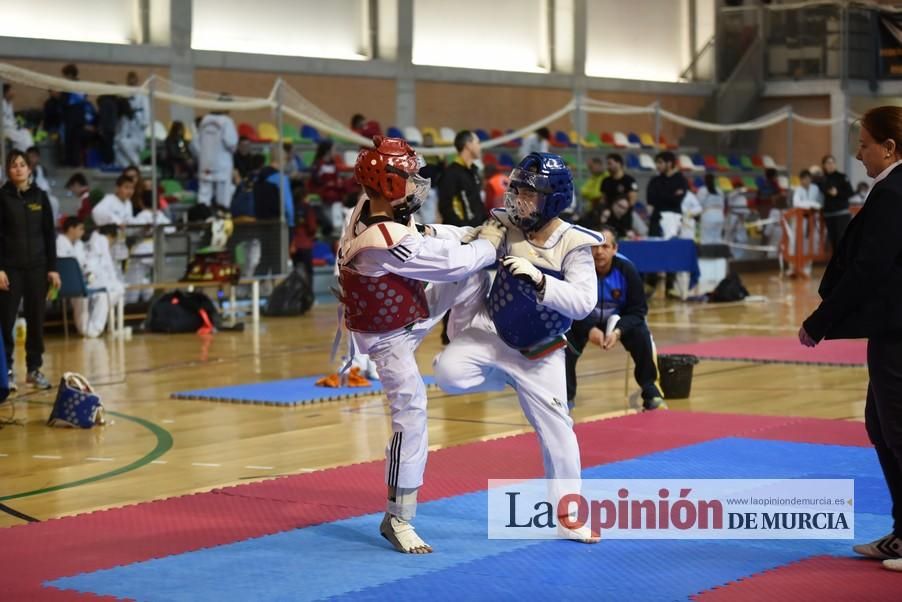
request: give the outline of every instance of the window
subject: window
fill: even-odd
[[[265,11],[258,3],[242,0],[193,0],[192,29],[192,49],[353,60],[364,60],[371,57],[367,0],[267,0]]]

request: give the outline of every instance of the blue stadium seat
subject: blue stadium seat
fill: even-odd
[[[305,124],[300,127],[299,133],[302,139],[318,142],[321,140],[321,136],[315,127]]]
[[[402,131],[398,128],[394,126],[389,126],[386,131],[386,136],[394,138],[404,138]]]
[[[641,139],[639,135],[633,132],[629,132],[627,136],[628,140],[631,145],[635,145],[640,148],[642,145]]]
[[[498,157],[498,165],[509,168],[514,168],[515,164],[514,158],[508,153],[501,153]]]
[[[480,141],[485,141],[490,139],[490,134],[485,130],[480,128],[476,128],[474,132]]]
[[[629,154],[625,156],[626,165],[627,169],[634,170],[640,170],[641,168],[639,158],[635,155]]]

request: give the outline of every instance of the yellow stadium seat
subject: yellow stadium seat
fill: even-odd
[[[279,140],[280,138],[277,128],[271,122],[261,122],[258,126],[257,130],[260,140],[266,142],[271,142]]]
[[[733,184],[729,177],[725,176],[720,176],[717,181],[717,185],[719,189],[723,192],[730,192],[734,190]]]

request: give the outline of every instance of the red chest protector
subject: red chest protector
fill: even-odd
[[[340,281],[342,292],[342,302],[345,306],[345,326],[352,331],[371,333],[383,333],[405,327],[429,316],[424,282],[389,273],[381,276],[365,276],[344,266],[340,271]]]
[[[370,333],[383,333],[406,327],[429,316],[424,282],[392,273],[375,276],[362,274],[352,267],[352,260],[358,253],[371,249],[391,249],[398,245],[404,237],[409,235],[420,236],[415,228],[391,222],[377,223],[356,234],[354,233],[360,210],[360,204],[352,216],[340,243],[339,258],[339,279],[346,326],[351,331]]]

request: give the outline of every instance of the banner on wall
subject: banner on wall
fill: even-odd
[[[879,78],[902,78],[902,13],[896,13],[882,12],[880,16],[880,55]]]

